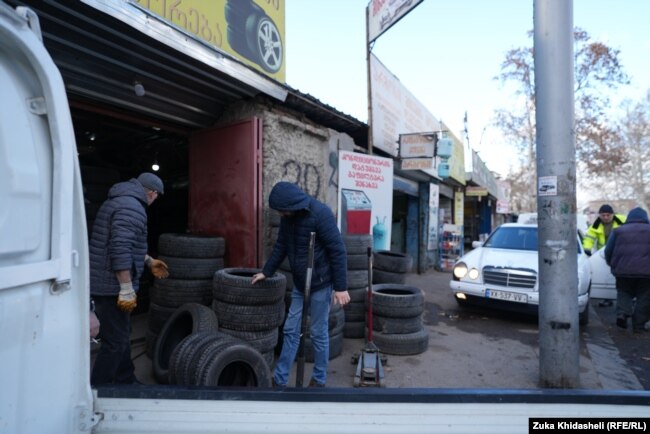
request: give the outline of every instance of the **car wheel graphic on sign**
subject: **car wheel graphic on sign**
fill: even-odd
[[[279,30],[271,18],[265,13],[263,9],[251,0],[227,0],[225,8],[225,15],[227,23],[227,38],[230,45],[237,53],[259,65],[267,72],[274,73],[281,69],[283,58],[283,47]]]

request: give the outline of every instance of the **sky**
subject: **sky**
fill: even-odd
[[[375,41],[372,52],[435,117],[449,125],[459,139],[464,139],[463,118],[467,111],[469,146],[478,153],[489,169],[504,175],[518,162],[514,150],[502,144],[497,130],[489,125],[495,110],[512,105],[513,95],[496,80],[507,51],[513,48],[533,46],[527,32],[533,29],[533,0],[425,0]],[[288,85],[362,121],[367,122],[367,76],[365,46],[365,10],[368,0],[285,0],[286,16],[286,81]],[[615,105],[625,97],[639,99],[650,87],[650,0],[573,0],[573,25],[582,28],[595,40],[619,50],[622,65],[633,82],[613,95]]]

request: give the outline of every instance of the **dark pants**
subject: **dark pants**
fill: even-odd
[[[632,318],[633,330],[644,330],[644,325],[650,318],[650,278],[616,277],[617,299],[617,309],[616,307],[617,316],[627,316]]]
[[[100,323],[100,333],[101,345],[91,373],[91,384],[96,385],[112,383],[130,384],[136,381],[134,364],[131,359],[130,332],[131,332],[130,313],[123,312],[117,306],[117,296],[93,296],[95,303],[95,311]]]

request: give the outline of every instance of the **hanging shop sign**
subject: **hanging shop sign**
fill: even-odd
[[[171,1],[149,0],[135,0],[141,6],[193,35],[208,44],[241,60],[248,65],[281,82],[285,83],[285,49],[286,45],[285,34],[285,0],[272,0],[255,2],[243,0],[187,0]]]
[[[496,212],[499,214],[509,214],[510,212],[509,205],[509,201],[503,200],[497,200],[496,208]]]
[[[468,186],[465,190],[465,195],[469,197],[476,197],[487,196],[488,194],[488,190],[486,187],[482,187]]]
[[[421,157],[434,158],[435,141],[435,132],[422,132],[420,133],[415,133],[399,134],[399,154],[400,158],[411,158]]]
[[[423,0],[371,0],[367,8],[368,18],[368,26],[367,30],[369,43],[373,41],[419,4]]]
[[[409,158],[400,160],[400,170],[424,170],[433,168],[433,158]]]

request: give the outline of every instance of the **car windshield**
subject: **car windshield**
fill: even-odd
[[[503,227],[503,226],[496,229],[484,243],[484,247],[518,250],[527,250],[536,251],[538,248],[538,232],[537,227]]]

